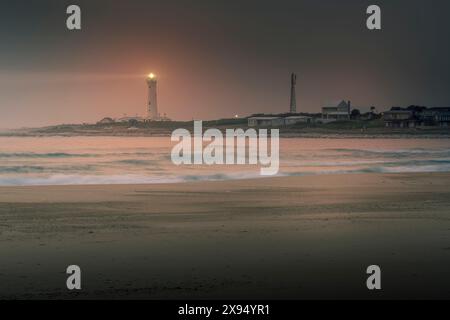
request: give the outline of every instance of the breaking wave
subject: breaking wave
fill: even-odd
[[[422,148],[404,149],[394,150],[372,149],[351,149],[340,148],[336,149],[325,149],[328,151],[346,154],[350,154],[356,156],[381,157],[386,157],[401,158],[411,156],[427,155],[442,156],[450,156],[450,149],[430,149]]]
[[[450,172],[450,164],[443,166],[436,165],[420,166],[397,166],[389,167],[381,166],[371,167],[359,169],[352,169],[344,170],[340,169],[332,170],[322,170],[311,172],[313,171],[303,171],[289,172],[280,175],[291,176],[316,175],[333,174],[346,174],[369,173],[422,173],[445,172]]]
[[[81,154],[59,153],[0,153],[0,158],[60,158],[81,157],[92,157],[96,155],[90,154]]]
[[[40,166],[24,165],[19,166],[0,166],[0,173],[8,174],[13,173],[46,173],[44,172],[53,173],[58,172],[79,171],[85,171],[94,170],[95,166],[91,165],[74,165],[52,166]]]
[[[247,174],[223,174],[201,175],[189,175],[169,177],[146,176],[130,174],[124,175],[66,175],[62,174],[45,177],[0,177],[0,185],[5,186],[23,186],[28,185],[35,186],[58,185],[102,185],[109,184],[113,185],[130,184],[163,184],[189,182],[202,181],[215,181],[232,180],[258,178],[262,176],[252,173]]]
[[[81,138],[79,142],[68,144],[65,139],[44,140],[19,140],[13,143],[0,145],[0,185],[67,185],[98,184],[146,184],[196,182],[264,178],[260,173],[261,165],[243,166],[174,166],[171,160],[171,144],[164,142],[151,143],[147,140],[117,138],[108,143],[101,138],[95,141]],[[337,141],[321,140],[286,139],[280,145],[280,170],[278,176],[369,173],[450,172],[450,142],[445,140],[433,141],[404,141],[380,140],[354,141],[350,139]]]

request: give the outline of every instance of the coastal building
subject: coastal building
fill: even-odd
[[[397,128],[429,127],[431,126],[450,127],[450,108],[431,108],[416,106],[411,106],[407,108],[393,107],[391,110],[384,113],[383,117],[386,127]]]
[[[148,88],[148,99],[147,112],[147,116],[149,120],[154,120],[154,121],[159,119],[157,100],[157,81],[156,76],[152,73],[150,73],[147,78],[146,80]]]
[[[248,127],[271,127],[286,126],[293,125],[298,123],[302,123],[306,124],[314,122],[314,118],[309,116],[256,116],[248,118]]]
[[[327,106],[323,107],[322,110],[322,119],[327,120],[349,120],[350,118],[351,101],[345,102],[343,99],[340,103]]]
[[[248,118],[248,126],[251,127],[275,127],[284,125],[284,118],[280,117],[260,116],[262,117],[252,117]]]
[[[388,111],[383,114],[383,118],[385,122],[386,127],[397,128],[412,128],[424,125],[428,122],[424,117],[426,111],[429,110],[427,107],[419,106],[410,106],[406,108],[396,107],[392,107],[390,111]]]
[[[389,111],[385,112],[383,116],[385,123],[385,127],[396,128],[409,128],[417,126],[419,122],[412,110],[396,109],[394,108]]]
[[[436,115],[435,119],[439,126],[444,127],[450,127],[450,110],[446,110],[448,111],[443,111]]]
[[[284,125],[293,125],[299,123],[301,123],[308,124],[313,122],[313,117],[307,116],[289,116],[285,118],[284,119]]]
[[[108,124],[112,124],[116,122],[111,118],[109,117],[106,117],[96,123],[99,125]]]
[[[118,121],[116,122],[125,123],[142,122],[146,121],[145,120],[145,119],[139,116],[125,116],[116,120]]]
[[[160,114],[158,117],[158,121],[171,121],[171,120],[167,115],[165,112],[162,116]]]
[[[421,112],[422,125],[427,126],[432,126],[449,127],[450,125],[450,108],[430,108],[425,110]]]

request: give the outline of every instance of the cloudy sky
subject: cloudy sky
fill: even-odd
[[[446,0],[401,0],[391,1],[341,0],[281,0],[277,1],[255,0],[78,0],[74,1],[52,0],[0,0],[0,128],[97,121],[104,116],[145,115],[146,97],[145,74],[155,72],[159,79],[159,109],[175,120],[207,119],[264,112],[283,112],[289,110],[290,72],[298,73],[297,90],[299,111],[318,112],[324,103],[340,99],[351,100],[355,106],[376,106],[381,110],[392,106],[416,104],[434,106],[450,106],[450,2]],[[373,32],[366,29],[366,7],[374,2],[382,8],[382,30]],[[74,32],[66,29],[66,6],[77,3],[82,8],[82,30]]]

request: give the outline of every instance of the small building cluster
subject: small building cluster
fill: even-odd
[[[327,106],[322,108],[322,113],[320,117],[301,114],[292,114],[292,113],[276,116],[253,116],[248,118],[248,127],[273,127],[294,125],[300,123],[304,124],[319,123],[326,123],[345,120],[350,120],[351,110],[351,105],[350,101],[347,102],[343,100],[341,102],[334,104],[330,104]]]
[[[311,123],[314,121],[312,117],[306,116],[257,116],[248,118],[248,127],[276,127],[289,125],[293,125],[299,123]]]
[[[391,110],[384,113],[384,119],[386,127],[395,128],[410,128],[430,126],[450,127],[450,108],[432,108],[413,106],[407,108],[393,107]]]
[[[146,118],[139,116],[126,116],[126,115],[120,118],[115,119],[108,117],[106,117],[101,120],[97,122],[97,125],[102,125],[120,123],[132,124],[149,122],[152,121],[170,121],[170,119],[164,114],[163,116],[159,116],[158,120],[154,120],[147,118]]]

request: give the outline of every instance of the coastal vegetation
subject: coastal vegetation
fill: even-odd
[[[0,132],[0,136],[170,136],[173,131],[177,129],[182,128],[189,130],[193,130],[195,121],[162,121],[140,122],[118,122],[106,124],[65,124],[36,128],[24,128]],[[394,137],[399,136],[403,137],[407,136],[420,137],[450,137],[450,130],[447,128],[436,127],[422,128],[386,128],[382,119],[374,119],[372,120],[348,120],[336,121],[328,123],[299,123],[289,126],[280,126],[280,137],[347,137],[352,136],[356,137],[361,136],[365,137],[376,136],[390,136]],[[209,128],[216,128],[220,130],[238,128],[247,129],[247,118],[233,118],[231,119],[220,119],[203,121],[203,126],[205,130]]]

